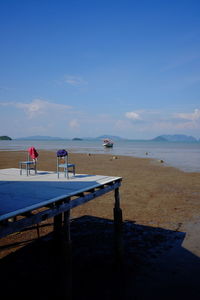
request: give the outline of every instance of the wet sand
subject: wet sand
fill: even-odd
[[[159,161],[153,160],[147,158],[143,159],[123,156],[97,155],[70,153],[70,162],[76,163],[76,172],[82,174],[93,174],[113,176],[119,176],[123,178],[122,185],[120,189],[121,201],[121,206],[123,210],[124,230],[125,264],[121,289],[123,295],[121,299],[146,299],[160,297],[161,290],[166,289],[165,294],[159,299],[179,299],[178,295],[183,299],[196,299],[199,288],[196,279],[200,276],[199,268],[200,244],[199,239],[200,229],[199,225],[200,201],[200,173],[186,173],[171,167],[167,167]],[[99,266],[94,267],[97,256],[101,253],[104,258],[104,279],[101,283],[106,285],[107,274],[113,275],[106,261],[106,249],[99,246],[97,250],[93,245],[94,236],[98,246],[106,230],[108,237],[112,236],[109,228],[105,229],[102,224],[111,224],[113,219],[113,209],[114,197],[111,193],[94,200],[82,206],[72,210],[72,241],[75,249],[82,249],[82,251],[74,250],[74,260],[81,263],[73,266],[84,278],[84,272],[92,278],[89,270],[95,273]],[[38,246],[32,246],[37,238],[37,230],[33,228],[19,233],[8,236],[0,241],[2,264],[5,272],[12,265],[16,273],[20,271],[19,262],[28,257],[31,252],[30,247],[42,248]],[[18,162],[26,159],[26,153],[22,151],[9,152],[4,151],[0,153],[0,169],[18,167]],[[56,171],[56,159],[55,152],[39,150],[38,170]],[[40,236],[46,236],[52,233],[52,221],[49,220],[40,226]],[[114,289],[112,284],[106,287],[107,292],[101,295],[101,299],[114,299]],[[93,280],[94,287],[92,299],[99,299],[96,293],[98,283]],[[81,299],[90,299],[91,289],[84,292]],[[92,224],[96,224],[97,233],[90,234]],[[144,291],[143,284],[147,286],[148,293]],[[94,250],[88,253],[87,247]],[[77,227],[81,234],[77,236]],[[82,256],[85,252],[85,264]],[[82,227],[87,234],[83,235]],[[105,245],[105,241],[99,245]],[[80,270],[80,264],[84,266]],[[23,271],[23,275],[29,271]],[[83,288],[80,281],[79,286]]]
[[[200,208],[200,203],[199,199],[200,195],[200,173],[185,173],[177,169],[171,167],[167,167],[158,161],[149,159],[144,159],[122,156],[98,155],[76,154],[70,153],[70,162],[76,163],[76,172],[83,174],[93,174],[113,176],[119,176],[123,178],[122,186],[120,190],[124,218],[145,225],[149,224],[166,228],[173,229],[180,227],[180,223],[186,222],[199,216]],[[108,195],[73,210],[73,215],[78,216],[87,214],[112,219],[113,195]],[[0,168],[7,168],[18,167],[19,160],[24,160],[26,156],[25,152],[2,152],[0,154]],[[39,151],[38,170],[56,171],[56,158],[54,152]]]

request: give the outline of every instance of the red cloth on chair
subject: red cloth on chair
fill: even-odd
[[[34,147],[30,147],[28,150],[29,154],[32,159],[36,159],[38,156],[39,155]]]

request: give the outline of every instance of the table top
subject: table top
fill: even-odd
[[[46,171],[37,171],[37,174],[33,174],[28,176],[24,172],[20,177],[20,170],[15,168],[9,169],[0,169],[0,221],[13,216],[20,212],[27,211],[31,208],[36,209],[60,200],[63,198],[74,196],[77,194],[88,191],[94,188],[100,187],[122,179],[120,177],[116,177],[99,175],[77,174],[74,176],[70,173],[69,179],[65,178],[64,174],[60,174],[60,179],[57,178],[57,173]]]

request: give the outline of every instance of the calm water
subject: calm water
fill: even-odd
[[[72,141],[68,140],[64,141],[25,141],[14,140],[10,141],[0,141],[0,150],[27,150],[28,147],[33,146],[37,149],[50,150],[56,151],[65,148],[70,152],[87,153],[106,153],[114,155],[124,155],[138,157],[147,157],[157,159],[163,159],[166,165],[173,166],[187,172],[200,172],[200,143],[178,143],[162,142],[140,141],[116,141],[114,145],[113,149],[107,149],[102,146],[102,142],[97,140],[89,141],[84,140],[82,141]]]

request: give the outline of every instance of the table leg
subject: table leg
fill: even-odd
[[[116,259],[117,263],[121,263],[123,258],[123,247],[122,230],[122,226],[123,222],[122,217],[122,211],[120,207],[120,199],[119,188],[115,189],[115,197],[114,216],[114,242]]]

